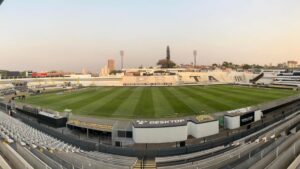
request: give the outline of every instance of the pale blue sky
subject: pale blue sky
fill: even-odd
[[[155,65],[158,59],[165,57],[165,49],[168,44],[171,48],[171,58],[178,63],[189,63],[193,61],[192,53],[194,49],[198,50],[198,63],[205,64],[220,63],[225,60],[240,63],[252,63],[265,64],[282,62],[290,59],[299,61],[300,53],[300,0],[294,0],[167,0],[7,0],[0,6],[0,69],[19,69],[48,70],[57,69],[79,71],[84,67],[89,70],[96,71],[105,64],[108,58],[113,58],[119,61],[119,49],[125,50],[125,63],[126,67]]]

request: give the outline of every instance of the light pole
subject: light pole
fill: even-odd
[[[196,61],[197,63],[197,50],[195,50],[193,51],[194,61],[194,68],[196,68],[196,63],[197,65]]]
[[[123,66],[124,62],[124,51],[122,50],[120,51],[121,61],[121,69],[122,71],[124,64]]]

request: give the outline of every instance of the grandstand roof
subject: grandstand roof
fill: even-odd
[[[77,120],[69,120],[67,124],[70,125],[79,127],[89,129],[100,131],[102,131],[111,132],[113,127],[112,125],[108,125],[100,124],[85,122]]]
[[[202,123],[213,121],[217,120],[212,116],[210,115],[200,115],[191,117],[190,118],[189,120],[197,124]]]

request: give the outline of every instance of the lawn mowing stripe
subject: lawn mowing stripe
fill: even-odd
[[[110,91],[105,88],[99,88],[102,90],[93,90],[93,93],[97,92],[96,93],[96,94],[91,96],[91,95],[86,93],[84,94],[90,96],[83,100],[80,101],[82,102],[77,103],[75,107],[68,106],[68,107],[63,105],[57,106],[56,105],[56,104],[49,103],[43,106],[44,107],[52,109],[59,111],[62,111],[67,108],[70,109],[72,109],[73,113],[77,114],[76,113],[76,110],[84,106],[89,103],[95,99],[99,98],[102,95],[106,95],[110,93],[112,91]],[[59,98],[61,99],[54,102],[55,103],[59,103],[59,101],[63,98]],[[113,91],[116,89],[112,90],[114,88],[109,89]],[[85,95],[81,95],[79,96],[84,96]],[[81,97],[77,97],[79,98]]]
[[[253,90],[258,91],[264,93],[279,94],[290,94],[297,93],[297,91],[285,89],[281,89],[267,88],[256,87],[242,86],[232,86],[226,85],[223,87],[228,88],[239,88],[244,90],[253,91]]]
[[[171,92],[167,89],[169,87],[161,87],[159,89],[163,96],[168,102],[172,107],[175,112],[175,116],[181,116],[194,114],[194,110],[187,105],[180,99],[179,99]]]
[[[192,98],[198,102],[203,105],[204,103],[206,106],[207,107],[213,107],[218,111],[230,110],[232,107],[223,103],[217,99],[215,98],[205,97],[202,95],[198,95],[194,93],[196,92],[192,90],[192,91],[188,89],[183,87],[179,87],[178,90],[179,91],[186,94],[187,95],[191,98]]]
[[[106,104],[117,96],[121,93],[129,89],[127,88],[116,88],[116,89],[102,93],[94,97],[88,98],[90,99],[85,100],[81,107],[78,109],[77,110],[78,112],[90,115],[102,115],[102,112],[96,111],[100,107],[101,107],[105,104]]]
[[[231,86],[225,85],[227,86],[223,86],[223,89],[227,89],[232,90],[237,92],[239,91],[248,93],[252,93],[258,95],[266,96],[267,95],[271,97],[280,95],[282,96],[289,95],[294,93],[296,93],[291,90],[289,92],[288,90],[284,92],[282,91],[278,92],[274,92],[274,90],[268,89],[255,88],[251,87],[235,86]]]
[[[135,109],[133,115],[134,113],[135,117],[144,117],[149,118],[154,117],[155,113],[155,111],[153,105],[153,100],[152,96],[151,87],[147,87],[149,88],[143,88],[143,90],[139,101]]]
[[[200,114],[209,112],[213,112],[216,110],[212,107],[210,107],[196,100],[195,99],[188,96],[187,93],[181,91],[180,92],[178,88],[170,87],[171,88],[167,88],[176,98],[180,100],[191,109],[192,109],[192,112],[189,112],[189,114],[196,114],[194,113]]]
[[[62,101],[58,103],[58,109],[72,109],[77,109],[81,107],[83,102],[87,101],[85,100],[90,100],[92,98],[98,98],[100,94],[106,92],[104,93],[109,93],[115,88],[111,87],[106,87],[108,88],[101,88],[101,90],[96,90],[94,93],[82,95],[81,97],[79,96],[77,96],[68,100]]]
[[[154,87],[153,89],[152,87],[152,92],[154,108],[156,113],[155,112],[155,117],[171,117],[175,115],[175,111],[174,110],[166,98],[163,96],[158,87]]]
[[[227,95],[227,93],[215,92],[215,91],[211,89],[207,89],[202,87],[183,87],[183,89],[188,90],[196,95],[198,95],[198,97],[201,97],[201,100],[208,100],[210,105],[211,104],[217,101],[217,104],[222,104],[227,106],[231,109],[235,107],[244,106],[239,101],[240,98],[236,97],[234,97],[231,95]]]
[[[246,95],[246,96],[255,98],[256,100],[260,100],[264,101],[269,100],[273,100],[278,98],[282,98],[284,96],[289,96],[287,95],[269,94],[263,93],[256,91],[252,90],[254,91],[248,91],[238,88],[217,88],[216,90],[222,91],[230,93],[234,93],[240,95]]]
[[[96,109],[95,112],[102,112],[100,113],[106,115],[111,116],[125,100],[129,98],[128,97],[133,93],[133,88],[131,87],[129,88],[123,92],[119,94],[110,101],[102,106]]]
[[[113,116],[131,117],[134,117],[133,113],[137,105],[142,93],[143,89],[143,87],[137,87],[131,90],[133,90],[133,91],[130,96],[128,96],[118,108],[113,114]]]
[[[234,108],[241,107],[249,105],[251,105],[251,103],[255,103],[260,101],[258,100],[254,100],[253,98],[246,95],[237,94],[226,91],[226,92],[218,90],[220,89],[218,88],[210,88],[199,86],[195,86],[191,87],[203,93],[207,93],[214,96],[216,100],[222,98],[222,101],[227,102],[229,101],[234,102],[230,105]]]
[[[237,96],[241,98],[240,102],[242,103],[243,101],[245,104],[246,105],[254,105],[260,103],[262,103],[274,100],[281,98],[283,98],[286,96],[278,96],[280,95],[269,97],[258,95],[257,95],[254,93],[233,90],[231,89],[218,88],[214,88],[214,91],[217,92],[221,92],[226,93],[226,95],[232,94]],[[243,99],[244,97],[245,99],[245,100]],[[264,94],[267,95],[269,94]],[[248,102],[247,100],[248,98]]]
[[[214,91],[215,92],[222,92],[228,94],[226,95],[231,95],[233,94],[240,98],[239,102],[244,103],[244,106],[249,106],[254,105],[261,104],[265,102],[266,102],[283,98],[292,95],[290,94],[280,95],[278,94],[268,98],[251,94],[251,90],[246,93],[237,92],[239,91],[235,89],[237,88],[223,88],[226,86],[221,87],[211,86],[210,89],[211,87]],[[268,95],[268,93],[264,94],[267,95]],[[248,98],[248,102],[247,100]]]
[[[25,102],[28,101],[28,103],[39,104],[48,104],[56,101],[60,99],[68,99],[77,96],[82,96],[84,94],[92,93],[97,89],[93,88],[91,89],[85,89],[77,91],[73,91],[69,93],[67,92],[63,92],[63,94],[59,95],[56,93],[46,94],[42,94],[38,96],[33,96],[28,98],[30,99],[26,100],[25,101]]]

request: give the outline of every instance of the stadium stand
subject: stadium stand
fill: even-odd
[[[52,167],[50,167],[38,157],[31,152],[29,152],[31,151],[24,146],[19,145],[21,144],[15,144],[15,148],[16,152],[20,154],[27,162],[35,168],[37,169],[42,168],[46,169],[50,169]]]
[[[178,72],[179,80],[180,83],[183,84],[203,84],[228,83],[249,83],[250,79],[254,78],[252,73],[244,72],[229,71],[215,70],[216,71],[198,72]]]
[[[51,156],[56,155],[55,160],[58,161],[67,161],[71,164],[78,168],[82,168],[82,166],[88,166],[88,168],[107,169],[125,169],[132,168],[135,164],[137,160],[137,158],[133,157],[126,157],[114,155],[106,154],[95,152],[88,152],[72,153],[72,156],[68,153],[62,152],[56,152],[53,154],[51,154]]]
[[[0,150],[11,163],[13,165],[12,168],[21,169],[34,169],[30,164],[9,145],[5,142],[0,142]]]
[[[0,154],[0,168],[5,169],[11,169],[11,168],[8,163],[4,160],[4,159]]]
[[[110,154],[106,154],[99,152],[81,152],[80,154],[84,155],[91,158],[98,160],[96,161],[101,161],[107,163],[109,163],[121,166],[132,166],[137,162],[137,158],[135,157],[129,157],[114,155]]]
[[[126,86],[172,86],[177,84],[177,76],[170,75],[166,75],[164,76],[124,76],[123,79],[123,85]]]
[[[28,145],[34,148],[39,147],[45,149],[52,150],[56,150],[68,152],[78,152],[81,150],[80,149],[64,143],[33,128],[16,119],[13,118],[6,114],[2,112],[0,112],[0,129],[1,135],[8,136],[8,137],[13,139],[18,142]]]
[[[232,146],[220,146],[207,150],[197,152],[183,155],[174,156],[160,157],[156,157],[155,160],[158,166],[162,166],[170,164],[175,163],[175,164],[181,162],[185,163],[195,161],[200,159],[211,155],[216,154],[219,152],[222,152],[228,150],[237,146],[238,145],[234,145]]]
[[[295,169],[300,168],[300,155],[298,155],[296,159],[289,165],[288,169]]]

